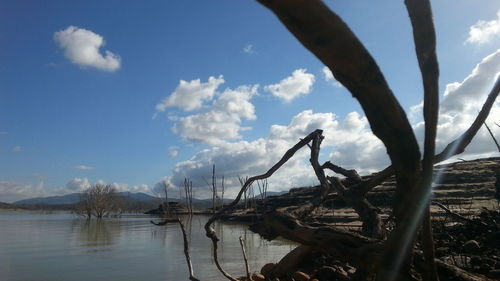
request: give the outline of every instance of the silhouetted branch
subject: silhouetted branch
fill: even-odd
[[[496,146],[499,152],[500,152],[500,146],[498,142],[492,132],[488,125],[487,125],[485,121],[484,124],[486,127],[490,135],[495,143]]]
[[[494,86],[490,92],[481,110],[472,124],[466,132],[452,142],[448,144],[442,152],[435,156],[435,163],[441,162],[453,156],[464,152],[465,149],[472,140],[475,135],[485,121],[488,116],[491,109],[500,91],[500,75],[496,81]]]
[[[346,87],[359,102],[367,117],[373,132],[385,145],[395,171],[397,179],[397,189],[410,191],[414,189],[418,182],[420,174],[420,153],[415,136],[404,111],[390,89],[376,62],[356,36],[337,14],[333,12],[321,0],[257,0],[271,10],[292,34],[308,49],[331,70],[336,79]]]
[[[204,227],[206,232],[206,236],[211,239],[213,246],[213,253],[214,261],[217,267],[222,274],[228,279],[232,281],[238,281],[224,270],[218,261],[218,257],[217,253],[218,249],[217,246],[219,239],[212,225],[221,215],[228,211],[233,209],[236,204],[241,200],[242,195],[246,190],[254,181],[269,178],[273,174],[283,165],[301,148],[306,145],[317,135],[321,135],[323,131],[318,129],[311,133],[305,138],[301,140],[286,152],[280,160],[265,173],[260,175],[254,176],[247,179],[241,188],[236,197],[232,202],[222,208],[213,215],[207,222]]]
[[[407,200],[399,205],[403,208],[396,211],[397,220],[396,231],[390,237],[383,264],[382,272],[388,272],[395,269],[399,270],[397,265],[402,259],[394,254],[400,251],[405,251],[409,253],[404,258],[402,267],[409,267],[411,263],[410,253],[419,225],[413,221],[420,222],[423,216],[423,237],[422,242],[427,268],[427,279],[433,281],[439,280],[436,268],[429,201],[431,193],[435,150],[435,143],[438,119],[439,99],[438,81],[439,77],[439,68],[436,53],[436,38],[432,15],[430,0],[404,0],[412,25],[416,53],[422,77],[424,92],[424,105],[423,109],[425,124],[424,155],[422,162],[422,173],[420,181],[420,188],[412,190],[409,196],[398,196]],[[387,280],[387,275],[380,274],[379,280]]]
[[[357,171],[353,169],[349,170],[343,168],[334,164],[329,161],[328,161],[321,165],[322,169],[329,169],[338,174],[340,174],[353,181],[354,182],[361,182],[361,178],[357,172]]]

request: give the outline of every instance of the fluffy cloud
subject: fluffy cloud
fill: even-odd
[[[100,48],[106,44],[102,36],[91,31],[73,26],[70,26],[64,30],[55,32],[54,39],[64,51],[64,55],[73,63],[83,67],[93,67],[101,70],[113,72],[119,69],[121,64],[121,58],[117,55],[107,50],[106,50],[104,55],[100,53]]]
[[[468,38],[466,39],[466,43],[481,44],[487,43],[493,38],[500,35],[500,8],[497,12],[497,18],[493,20],[489,21],[480,20],[477,23],[470,27],[469,34]]]
[[[88,178],[74,178],[68,182],[64,188],[57,190],[56,194],[71,193],[78,192],[82,192],[89,188],[92,184],[90,182]],[[148,193],[151,191],[148,185],[144,184],[135,185],[131,186],[125,183],[120,183],[114,182],[109,184],[117,191],[120,192],[144,192]],[[107,182],[103,180],[99,180],[94,183],[97,184],[101,184],[105,185]]]
[[[22,150],[21,146],[16,146],[12,148],[11,151],[14,152],[18,152],[22,151]]]
[[[299,96],[308,94],[312,91],[312,86],[315,80],[315,76],[313,74],[307,73],[305,69],[296,69],[292,74],[292,75],[280,81],[280,83],[266,86],[265,90],[269,91],[273,95],[285,101],[285,102],[289,102]]]
[[[90,170],[94,169],[94,167],[84,165],[81,165],[73,167],[74,169],[83,171]]]
[[[324,76],[325,81],[329,82],[330,83],[334,86],[339,88],[342,87],[342,84],[336,80],[333,74],[329,68],[325,66],[325,67],[322,68],[322,72]]]
[[[184,138],[188,140],[206,143],[212,145],[218,145],[227,140],[232,140],[241,138],[239,132],[245,128],[241,128],[241,123],[243,119],[252,120],[256,120],[255,109],[253,105],[249,100],[257,93],[258,85],[252,86],[241,86],[234,90],[227,89],[217,97],[217,99],[209,111],[178,118],[177,122],[173,128],[174,132],[179,134]]]
[[[9,181],[0,181],[0,201],[4,202],[9,203],[28,198],[38,197],[45,196],[44,186],[43,181],[37,184],[33,184],[21,183]]]
[[[194,181],[195,192],[198,197],[210,197],[210,192],[204,180],[210,178],[212,164],[216,164],[218,178],[225,176],[226,195],[234,196],[239,189],[238,176],[250,176],[264,173],[281,158],[283,154],[301,138],[318,128],[323,129],[325,137],[322,146],[321,161],[329,160],[346,168],[353,168],[364,174],[374,172],[383,168],[390,164],[385,148],[381,141],[372,134],[367,118],[356,112],[351,112],[342,120],[332,113],[315,113],[308,109],[296,115],[288,125],[271,125],[268,137],[251,141],[221,142],[218,146],[200,151],[188,160],[177,163],[172,175],[168,180],[170,184],[180,185],[185,177]],[[462,82],[450,83],[446,88],[443,99],[438,127],[437,150],[442,150],[444,146],[464,132],[469,127],[483,104],[490,89],[500,72],[500,49],[494,53],[484,58]],[[269,189],[275,191],[285,190],[291,187],[308,185],[318,183],[308,161],[310,150],[305,147],[269,180]],[[480,130],[470,146],[460,157],[468,159],[495,155],[495,147],[486,130]],[[421,103],[411,108],[410,115],[417,138],[421,144],[423,140],[423,123],[417,121],[423,106]],[[500,103],[496,102],[490,114],[489,123],[500,119]]]
[[[192,111],[201,108],[204,101],[211,100],[214,96],[219,85],[225,83],[222,75],[217,78],[210,76],[207,82],[203,83],[198,79],[187,81],[181,80],[176,89],[162,102],[156,105],[156,110],[161,113],[170,107],[179,107],[186,111]]]
[[[309,109],[296,115],[288,125],[273,125],[270,129],[269,136],[252,141],[225,142],[215,147],[198,152],[189,160],[177,163],[169,183],[176,185],[181,184],[185,177],[193,181],[198,197],[208,197],[210,193],[204,180],[210,178],[212,163],[216,164],[217,173],[217,177],[225,176],[225,185],[229,196],[236,194],[238,185],[237,176],[251,176],[265,172],[281,158],[285,152],[303,137],[319,128],[324,130],[325,138],[322,145],[323,149],[329,151],[333,149],[337,151],[332,160],[339,164],[356,165],[355,156],[350,149],[362,149],[360,155],[365,152],[371,154],[363,156],[368,159],[370,155],[376,154],[373,158],[381,158],[367,160],[362,168],[369,170],[377,167],[387,162],[383,146],[370,132],[366,118],[355,112],[348,114],[344,120],[339,120],[334,113],[315,113]],[[305,147],[269,180],[269,190],[283,190],[295,186],[311,185],[317,182],[308,160],[310,150]],[[327,151],[324,155],[328,155]]]
[[[468,129],[476,117],[500,72],[500,49],[484,58],[462,82],[456,82],[448,84],[445,89],[444,98],[441,104],[439,119],[437,141],[436,139],[437,151],[439,153],[450,142],[455,139]],[[465,153],[458,157],[465,158],[476,158],[480,156],[491,156],[495,148],[493,141],[485,129],[481,129],[472,142],[467,148]],[[500,119],[500,103],[497,101],[492,108],[487,122],[491,124],[493,122]],[[420,122],[414,125],[414,129],[418,139],[422,144],[424,133],[424,123]],[[418,112],[421,116],[422,105],[414,108],[415,114]]]
[[[89,188],[91,185],[88,179],[89,178],[74,178],[68,182],[65,187],[67,191],[72,193],[75,192],[81,192]]]

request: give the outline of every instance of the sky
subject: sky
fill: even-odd
[[[344,87],[336,81],[329,70],[291,35],[272,13],[255,1],[245,0],[193,1],[103,1],[5,0],[0,2],[0,202],[9,202],[32,197],[60,195],[81,191],[95,183],[113,184],[120,191],[153,193],[159,181],[166,181],[175,196],[186,178],[193,180],[194,197],[207,198],[210,192],[207,184],[215,163],[218,182],[224,177],[227,197],[234,196],[239,189],[238,178],[263,173],[279,160],[285,151],[315,129],[323,129],[325,135],[320,158],[367,175],[390,165],[384,146],[371,132],[366,118],[358,103]],[[440,113],[437,143],[437,152],[468,128],[480,108],[500,71],[500,3],[496,0],[455,0],[451,1],[432,1],[440,66]],[[414,50],[410,23],[403,1],[327,0],[327,5],[342,17],[374,57],[407,114],[420,144],[423,138],[421,78]],[[308,149],[304,148],[268,181],[270,191],[279,191],[318,183],[308,162]],[[464,159],[500,156],[491,138],[483,127],[465,153],[459,156]],[[496,136],[500,135],[500,104],[497,100],[487,121]]]

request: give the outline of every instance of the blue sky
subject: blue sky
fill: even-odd
[[[217,165],[217,176],[225,176],[229,196],[237,190],[237,176],[250,176],[267,170],[290,146],[317,127],[326,130],[322,158],[368,174],[389,164],[383,146],[371,133],[360,107],[347,91],[332,78],[317,59],[300,45],[271,13],[255,1],[38,1],[8,0],[0,2],[0,201],[9,202],[29,197],[53,195],[79,191],[96,182],[113,183],[119,190],[150,191],[160,179],[168,181],[174,190],[186,176],[195,182],[195,197],[206,197],[208,190],[203,179],[210,176],[212,163]],[[496,0],[432,1],[438,40],[438,57],[441,69],[440,86],[442,105],[439,130],[438,149],[465,130],[480,107],[500,68],[500,5]],[[420,76],[414,53],[409,20],[402,1],[339,1],[325,2],[346,21],[376,59],[392,89],[409,115],[417,136],[421,141],[422,129],[419,104],[423,98]],[[269,181],[272,191],[315,183],[305,150]],[[484,129],[462,158],[497,156],[494,145]],[[488,121],[500,123],[499,103],[497,102]]]

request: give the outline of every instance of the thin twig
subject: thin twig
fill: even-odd
[[[489,127],[486,123],[485,121],[484,124],[486,127],[490,135],[495,143],[498,150],[500,153],[500,146],[498,142],[492,132]]]
[[[252,281],[252,279],[250,275],[250,270],[247,257],[245,248],[243,240],[241,236],[240,235],[239,240],[242,251],[243,256],[245,264],[245,268],[247,277],[248,280]]]
[[[190,274],[189,279],[192,281],[200,281],[194,275],[194,274],[190,257],[189,250],[189,244],[184,226],[180,219],[178,219],[178,222],[181,228],[182,234],[183,234],[184,246],[184,253],[186,258],[187,266],[188,264],[189,276]]]
[[[311,133],[305,138],[301,140],[286,152],[280,160],[266,172],[266,173],[251,177],[247,179],[241,188],[236,197],[233,201],[216,212],[206,223],[204,227],[206,232],[206,236],[211,239],[213,246],[213,255],[216,266],[223,275],[228,279],[232,281],[239,281],[233,277],[223,269],[219,262],[217,253],[218,249],[217,245],[219,240],[215,231],[211,225],[218,219],[226,212],[232,210],[236,204],[240,201],[243,194],[246,190],[254,181],[268,178],[272,175],[291,158],[293,157],[296,152],[304,146],[308,144],[317,134],[322,134],[322,130],[318,129]]]
[[[189,280],[194,281],[201,281],[195,277],[193,271],[192,264],[189,251],[189,243],[184,225],[180,219],[181,218],[177,218],[175,219],[165,219],[161,222],[157,223],[153,221],[149,221],[153,224],[156,225],[165,225],[168,223],[178,223],[180,226],[183,236],[184,252],[186,259],[187,264],[189,273]]]

